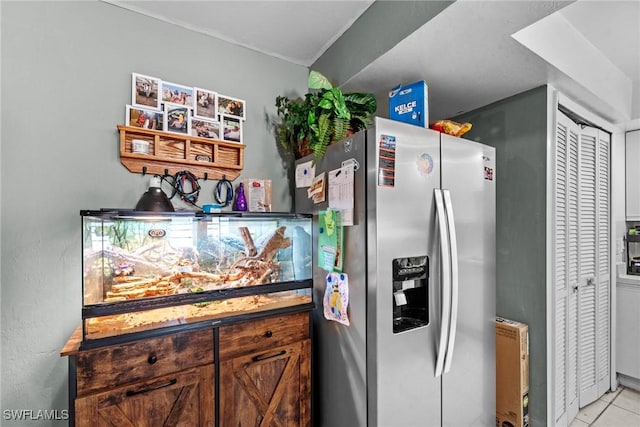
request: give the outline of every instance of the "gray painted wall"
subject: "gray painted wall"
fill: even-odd
[[[1,409],[67,409],[67,360],[57,355],[81,319],[80,210],[110,207],[132,208],[146,188],[149,178],[128,172],[119,162],[117,125],[124,123],[125,105],[131,101],[131,72],[155,76],[173,82],[210,89],[247,101],[245,168],[242,176],[273,179],[274,211],[290,211],[291,205],[289,186],[269,123],[275,116],[274,98],[281,94],[296,97],[306,92],[308,69],[100,2],[1,2],[2,111],[1,148],[1,320],[2,324]],[[213,202],[213,182],[207,181],[200,195],[200,202]],[[44,421],[8,422],[2,415],[1,426],[49,425]]]
[[[341,85],[361,71],[368,65],[426,23],[454,2],[452,1],[375,1],[333,45],[325,51],[310,68],[319,71],[326,75],[335,85]]]
[[[474,127],[463,137],[496,147],[497,241],[497,315],[503,317],[527,323],[529,327],[530,349],[530,410],[532,427],[546,427],[546,380],[547,376],[546,351],[546,240],[547,108],[547,87],[540,87],[457,117],[456,121],[471,122]]]

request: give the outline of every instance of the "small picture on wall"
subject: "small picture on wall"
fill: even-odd
[[[245,113],[245,101],[235,98],[230,97],[223,95],[218,94],[217,98],[218,114],[235,117],[242,120],[246,120]]]
[[[195,95],[194,100],[194,116],[199,117],[205,119],[217,119],[216,104],[216,92],[211,91],[204,89],[194,87],[194,91]]]
[[[220,131],[220,122],[216,120],[209,120],[192,117],[190,126],[191,132],[190,130],[191,135],[210,139],[221,140]]]
[[[193,87],[189,87],[173,83],[162,81],[161,99],[162,103],[166,103],[179,104],[193,108],[193,98],[194,92]]]
[[[190,108],[185,105],[165,103],[165,126],[164,130],[166,131],[184,134],[189,134],[189,128]]]
[[[163,130],[164,114],[162,111],[157,111],[152,109],[135,107],[127,104],[126,109],[125,125],[129,126],[142,128],[156,130]]]
[[[242,121],[235,117],[228,116],[222,115],[221,119],[223,131],[223,140],[226,141],[239,143],[243,143],[242,132]]]
[[[160,95],[161,79],[136,73],[132,73],[132,105],[136,107],[149,108],[161,110]]]

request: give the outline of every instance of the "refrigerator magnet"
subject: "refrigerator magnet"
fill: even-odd
[[[489,181],[493,181],[494,177],[494,169],[486,166],[484,168],[484,179]]]
[[[378,148],[378,186],[393,187],[395,186],[396,154],[396,140],[395,136],[381,135]]]
[[[418,170],[422,176],[428,176],[433,170],[434,164],[433,159],[431,155],[427,153],[422,153],[418,158],[416,162]]]

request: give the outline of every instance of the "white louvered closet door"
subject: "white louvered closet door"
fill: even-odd
[[[556,287],[555,356],[555,384],[556,424],[565,424],[577,415],[579,409],[578,402],[578,278],[579,255],[578,246],[578,181],[578,146],[580,127],[560,113],[556,129],[555,194],[555,273],[554,282]]]
[[[555,405],[557,409],[555,423],[560,424],[560,419],[565,414],[566,402],[565,397],[567,362],[565,357],[568,347],[566,338],[567,320],[567,299],[568,295],[567,282],[567,241],[568,231],[567,208],[567,159],[568,155],[567,148],[569,131],[565,125],[559,123],[556,128],[555,155],[555,194],[554,219],[555,223],[554,248],[556,255],[554,277],[555,293]]]
[[[609,264],[610,219],[609,158],[610,135],[589,127],[583,129],[562,114],[558,113],[555,150],[555,204],[554,221],[555,277],[555,389],[556,425],[567,425],[577,415],[578,409],[594,401],[609,388],[610,295]]]
[[[581,260],[581,268],[579,298],[579,334],[580,408],[594,401],[609,389],[610,351],[610,203],[610,178],[609,163],[610,137],[608,133],[588,127],[581,131],[580,142],[580,194],[586,196],[593,205],[581,204],[581,215],[585,215],[584,221],[580,217],[580,253],[585,255],[585,260]]]
[[[580,268],[578,298],[578,324],[579,376],[580,408],[598,399],[597,378],[597,325],[598,303],[597,280],[597,253],[598,231],[597,216],[598,208],[597,177],[598,171],[597,152],[597,130],[585,127],[580,136],[579,161],[579,252]]]
[[[610,134],[603,131],[597,131],[597,168],[598,172],[596,189],[598,205],[597,216],[597,294],[597,373],[598,397],[610,389],[610,375],[611,365],[610,361],[611,335],[611,288],[612,284],[610,280],[611,274],[610,253],[611,231],[610,226],[611,222],[610,211],[611,207],[610,168],[610,154],[611,138]]]

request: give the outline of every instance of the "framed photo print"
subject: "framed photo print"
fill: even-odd
[[[223,95],[218,94],[217,98],[218,112],[219,114],[239,118],[237,119],[246,120],[245,105],[245,101],[235,98],[230,97]]]
[[[161,109],[160,95],[161,79],[136,73],[132,73],[132,106],[137,107],[159,110]]]
[[[193,87],[189,87],[173,83],[162,81],[161,89],[161,103],[167,103],[178,104],[186,106],[193,109],[194,91]]]
[[[190,128],[190,133],[191,135],[210,139],[221,140],[221,123],[216,120],[200,119],[202,118],[193,117],[189,120],[191,121]]]
[[[126,107],[126,112],[125,125],[135,127],[156,130],[163,130],[164,118],[164,112],[148,108],[141,108],[128,105]]]
[[[217,93],[209,90],[194,87],[194,106],[193,104],[194,117],[199,117],[205,119],[213,120],[217,119],[216,103]]]
[[[165,131],[183,134],[189,134],[189,129],[190,107],[183,105],[166,103],[164,112],[165,114],[165,125],[164,129]]]
[[[223,136],[222,140],[232,142],[239,143],[243,143],[242,130],[242,122],[239,118],[230,116],[222,115],[221,118],[222,130]]]

